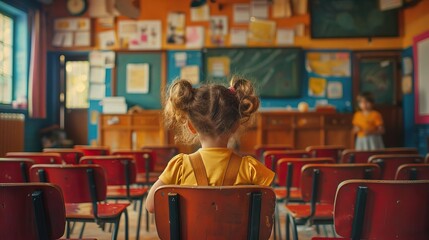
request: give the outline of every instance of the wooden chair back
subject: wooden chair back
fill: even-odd
[[[427,153],[425,157],[425,163],[429,163],[429,153]]]
[[[277,167],[276,171],[277,175],[277,184],[280,186],[287,186],[290,188],[299,188],[301,180],[301,171],[303,166],[307,164],[320,164],[329,163],[333,164],[334,160],[331,158],[282,158],[277,161]]]
[[[81,151],[76,149],[70,148],[45,148],[44,147],[43,152],[50,153],[56,153],[60,154],[65,164],[79,164],[79,162],[80,158],[84,156],[84,153]]]
[[[343,151],[341,158],[341,163],[367,163],[370,157],[374,155],[387,154],[418,154],[417,149],[413,148],[386,148],[384,149],[367,151],[357,150],[347,149]]]
[[[281,150],[278,150],[274,151],[268,151],[264,152],[263,157],[264,155],[264,163],[266,167],[274,171],[276,171],[277,161],[282,158],[309,158],[310,154],[306,151],[302,150],[285,150],[279,151]]]
[[[267,151],[279,151],[292,150],[294,149],[290,146],[281,144],[268,144],[266,145],[259,145],[255,146],[255,155],[261,162],[263,161],[264,153]]]
[[[153,172],[154,170],[156,153],[152,150],[147,149],[145,150],[120,150],[114,151],[113,150],[112,155],[123,156],[131,156],[134,158],[136,166],[137,173],[140,173]]]
[[[344,146],[340,146],[328,145],[326,146],[310,146],[306,148],[306,152],[307,151],[310,153],[311,157],[316,158],[324,157],[331,158],[335,160],[335,162],[339,162],[341,158],[341,155],[343,151],[345,148]]]
[[[107,185],[112,186],[119,186],[121,185],[128,186],[136,183],[136,165],[133,157],[129,156],[84,156],[80,161],[81,164],[95,164],[102,167],[105,171],[107,179]]]
[[[5,184],[0,184],[0,204],[1,208],[0,221],[0,230],[2,239],[18,239],[35,240],[58,239],[63,236],[65,228],[65,207],[61,189],[55,185],[43,183],[9,183]]]
[[[75,145],[74,148],[83,152],[84,156],[103,156],[110,155],[110,148],[106,146],[98,146],[80,145]]]
[[[267,187],[257,186],[230,186],[216,187],[164,186],[157,189],[155,193],[155,218],[159,239],[268,239],[271,235],[276,198],[272,189]]]
[[[414,154],[392,154],[390,155],[374,155],[370,157],[368,161],[369,163],[373,163],[379,165],[381,170],[381,179],[384,180],[394,180],[398,167],[404,164],[424,163],[424,158],[418,155]]]
[[[307,164],[302,168],[301,181],[301,190],[303,201],[326,204],[334,204],[335,195],[338,185],[345,180],[354,179],[380,179],[380,170],[378,165],[365,163],[367,164]]]
[[[335,221],[335,231],[342,237],[354,239],[392,239],[403,240],[414,239],[418,240],[429,239],[429,197],[429,181],[381,181],[359,180],[348,180],[339,185],[336,195],[334,215]]]
[[[396,173],[395,178],[395,180],[429,180],[429,164],[404,164],[400,166],[399,166]]]
[[[23,158],[30,159],[34,161],[34,164],[62,164],[62,159],[60,154],[56,153],[51,153],[31,152],[8,152],[5,157],[19,158]]]
[[[32,165],[33,165],[34,161],[29,159],[13,158],[0,158],[0,183],[24,183],[29,182],[29,170]]]
[[[101,166],[95,165],[33,165],[30,170],[30,178],[32,182],[49,182],[58,185],[62,190],[65,202],[68,203],[85,203],[89,202],[102,201],[106,199],[107,183],[105,172]],[[91,189],[95,189],[94,194]]]
[[[154,156],[153,160],[154,164],[154,171],[157,172],[162,172],[165,168],[170,160],[179,153],[179,150],[177,146],[173,145],[169,145],[165,146],[146,146],[141,149],[144,150],[151,150],[155,153]]]

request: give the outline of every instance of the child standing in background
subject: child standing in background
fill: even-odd
[[[367,93],[362,93],[357,96],[357,101],[360,111],[355,112],[353,119],[353,132],[357,133],[356,142],[355,146],[356,150],[375,150],[384,148],[383,140],[381,135],[384,133],[384,126],[382,117],[380,113],[374,110],[373,111],[374,100],[371,94],[366,92]]]
[[[228,141],[241,125],[247,122],[259,108],[259,99],[256,95],[251,82],[245,79],[232,78],[229,89],[221,85],[209,84],[194,89],[189,81],[183,80],[176,81],[170,86],[164,110],[165,119],[167,127],[176,127],[176,141],[191,143],[197,141],[201,142],[201,148],[193,154],[180,154],[172,158],[164,171],[150,190],[146,203],[146,207],[150,213],[154,211],[154,194],[157,188],[163,185],[204,185],[213,186],[236,185],[259,185],[270,186],[275,174],[257,160],[250,156],[240,157],[227,147]]]

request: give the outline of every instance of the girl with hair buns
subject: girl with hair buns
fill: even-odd
[[[193,154],[179,154],[171,159],[166,168],[149,192],[146,205],[149,212],[154,212],[154,194],[157,188],[163,185],[188,185],[215,186],[238,185],[259,185],[270,186],[275,174],[254,158],[249,156],[240,157],[227,147],[228,141],[241,125],[246,123],[259,108],[259,100],[250,81],[242,78],[232,78],[229,88],[215,84],[207,84],[194,89],[189,81],[183,80],[175,81],[169,88],[164,109],[165,120],[167,127],[174,127],[177,134],[174,139],[185,143],[200,142],[202,147]]]

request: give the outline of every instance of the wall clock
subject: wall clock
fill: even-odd
[[[67,9],[70,14],[75,16],[83,14],[87,9],[88,5],[88,4],[87,0],[68,0],[67,3]]]

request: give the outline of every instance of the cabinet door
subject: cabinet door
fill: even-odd
[[[353,135],[351,130],[350,127],[332,127],[330,128],[328,127],[325,129],[326,145],[334,145],[343,146],[346,148],[351,149],[349,148],[354,148],[354,144]]]
[[[110,146],[111,150],[124,149],[130,149],[132,148],[131,139],[131,131],[129,130],[115,129],[105,129],[104,132],[101,145],[106,146]]]
[[[133,149],[141,149],[142,147],[153,146],[159,146],[164,144],[160,136],[160,131],[157,129],[146,129],[142,130],[137,130],[133,132]]]

